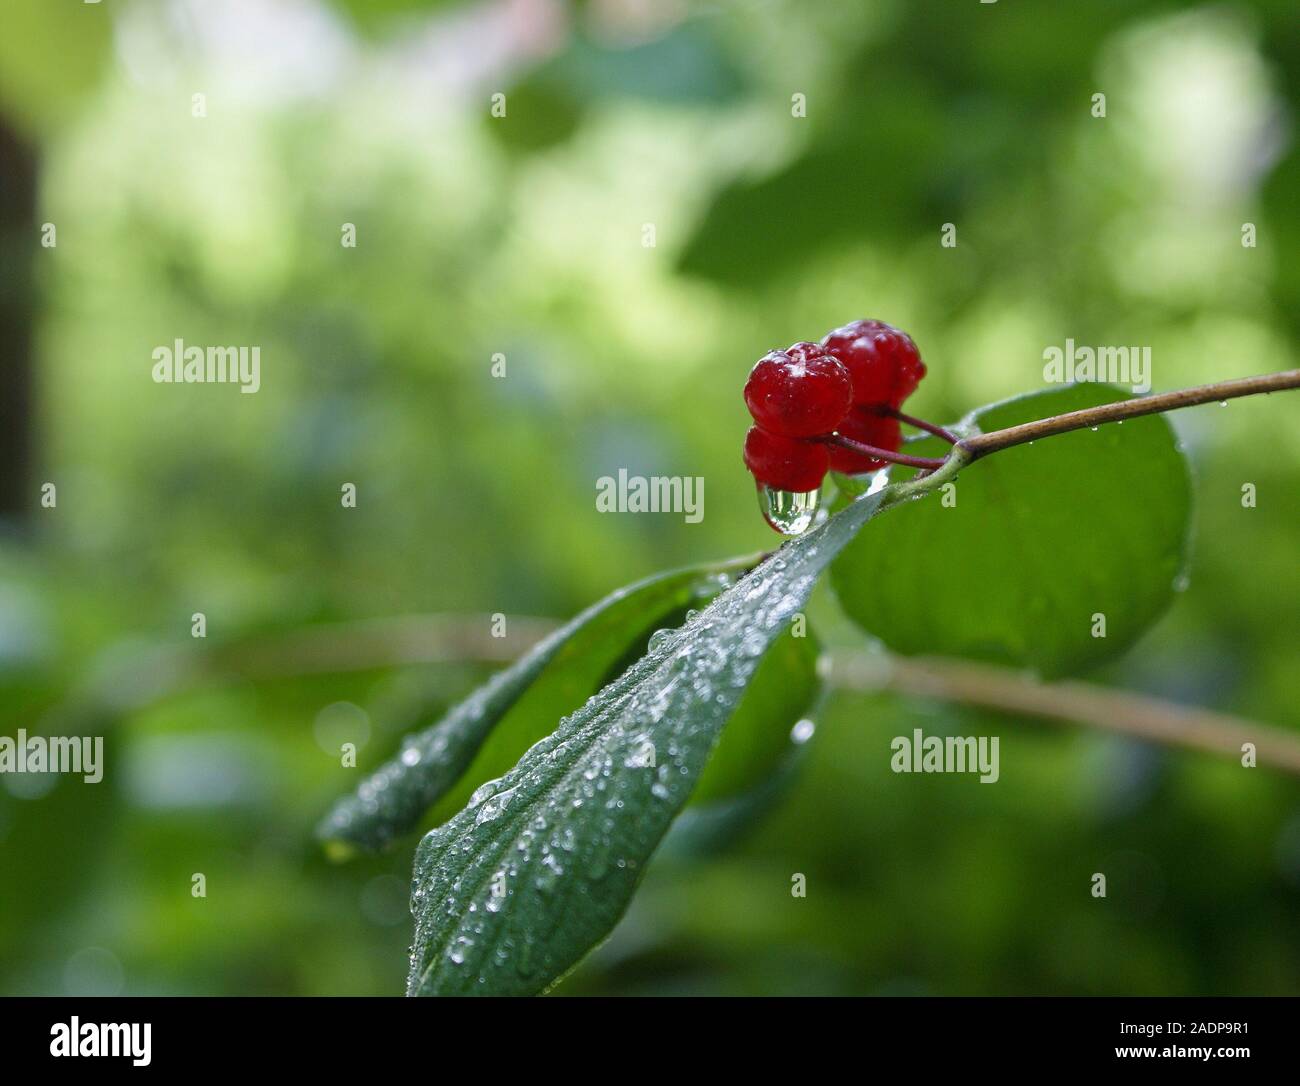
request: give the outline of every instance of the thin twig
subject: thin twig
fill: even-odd
[[[828,656],[827,682],[832,688],[861,692],[889,691],[908,696],[927,697],[1107,730],[1155,742],[1240,758],[1242,742],[1255,743],[1260,765],[1300,775],[1300,735],[1245,719],[1075,681],[1040,683],[1007,669],[944,658],[904,658],[845,651]],[[195,688],[236,678],[256,681],[314,674],[346,672],[425,663],[464,662],[502,662],[520,655],[560,623],[523,616],[508,617],[509,638],[484,636],[491,620],[485,615],[415,614],[390,618],[332,623],[236,643],[195,655],[189,651],[167,647],[169,666],[161,667],[158,653],[147,653],[134,665],[115,671],[113,684],[119,708],[138,708]],[[187,658],[199,666],[191,668],[177,666]]]
[[[956,443],[975,459],[1000,450],[1061,433],[1161,412],[1261,393],[1300,388],[1300,368],[1131,399],[1084,409],[962,439]]]
[[[1038,682],[1005,668],[948,659],[884,657],[849,651],[830,655],[827,673],[830,685],[845,690],[864,692],[889,691],[910,696],[926,697],[1100,729],[1136,738],[1241,759],[1244,744],[1254,744],[1258,765],[1300,775],[1300,735],[1247,719],[1076,681]]]
[[[959,439],[955,434],[943,427],[902,412],[894,408],[886,408],[882,413],[903,423],[942,439],[950,445],[956,445]]]
[[[831,434],[814,439],[824,444],[833,445],[880,460],[915,467],[933,469],[943,465],[944,458],[918,457],[888,450],[857,441],[839,434]]]
[[[347,621],[302,629],[214,647],[205,662],[214,672],[231,671],[249,680],[386,667],[403,664],[448,662],[509,663],[558,626],[551,620],[522,615],[500,616],[503,636],[492,636],[493,615],[414,614],[402,616]]]
[[[552,620],[520,615],[504,616],[506,636],[493,637],[493,615],[434,613],[335,622],[260,635],[202,648],[187,639],[184,644],[164,643],[139,649],[124,659],[111,650],[89,668],[86,676],[44,712],[39,729],[45,735],[57,731],[63,721],[104,713],[119,714],[136,710],[188,692],[239,680],[258,682],[312,675],[335,674],[420,664],[505,664],[513,661],[561,624]]]

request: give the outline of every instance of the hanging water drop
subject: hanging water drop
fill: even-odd
[[[760,509],[768,524],[783,535],[796,536],[806,531],[813,524],[820,502],[821,488],[805,492],[795,492],[775,489],[761,484],[758,489]]]

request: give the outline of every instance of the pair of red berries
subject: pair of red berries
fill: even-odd
[[[756,425],[747,432],[743,461],[758,483],[776,490],[804,493],[818,489],[829,469],[854,475],[882,467],[886,462],[854,450],[827,444],[825,438],[836,433],[859,443],[894,452],[902,445],[899,420],[891,415],[915,389],[927,371],[914,342],[906,333],[878,320],[859,320],[828,333],[819,344],[800,342],[783,351],[771,351],[754,365],[744,389],[745,400]]]

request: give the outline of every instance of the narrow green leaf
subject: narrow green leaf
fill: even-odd
[[[700,777],[689,803],[694,806],[733,800],[749,793],[773,775],[798,745],[791,730],[812,707],[821,686],[816,667],[821,646],[811,632],[800,638],[787,628],[765,654],[719,740]]]
[[[616,591],[575,617],[451,710],[440,722],[404,740],[399,754],[368,777],[353,794],[341,800],[318,826],[318,837],[331,843],[334,854],[345,855],[354,847],[376,851],[413,828],[435,802],[449,793],[461,801],[444,814],[451,815],[468,799],[468,791],[454,791],[462,776],[478,783],[509,768],[526,747],[549,732],[560,717],[574,709],[599,688],[633,645],[642,644],[653,629],[691,606],[703,606],[728,584],[732,575],[754,564],[753,556],[659,574]]]
[[[805,603],[820,573],[878,507],[879,494],[853,504],[819,528],[788,544],[669,637],[657,639],[650,652],[527,752],[511,772],[479,789],[468,807],[422,840],[416,855],[412,909],[417,922],[407,994],[527,994],[540,991],[566,972],[612,929],[628,902],[652,852],[691,793],[718,738],[765,653]]]
[[[748,793],[702,805],[688,804],[666,834],[658,854],[661,858],[686,862],[702,862],[723,853],[754,832],[763,819],[785,798],[799,777],[805,752],[796,747],[771,776]]]
[[[1169,602],[1185,562],[1191,504],[1189,470],[1170,423],[1162,416],[1149,416],[1056,436],[999,452],[962,469],[945,501],[942,491],[892,507],[843,551],[832,567],[832,584],[847,614],[897,653],[956,655],[1034,669],[1048,678],[1076,672],[1122,653],[1157,619]],[[970,418],[985,432],[1128,397],[1126,393],[1104,385],[1081,384],[1028,395],[980,409]],[[942,455],[942,444],[930,440],[908,448],[922,455]]]

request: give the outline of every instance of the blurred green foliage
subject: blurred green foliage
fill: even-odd
[[[331,867],[310,827],[357,779],[327,741],[338,718],[365,734],[361,772],[488,674],[473,660],[180,683],[194,611],[219,647],[321,623],[426,611],[570,616],[613,588],[660,569],[771,546],[738,454],[747,419],[738,391],[754,357],[860,316],[882,317],[911,331],[931,367],[913,409],[939,419],[1042,385],[1042,350],[1065,342],[1150,345],[1157,389],[1293,366],[1300,315],[1296,27],[1291,3],[1088,2],[681,5],[553,4],[56,5],[13,0],[0,47],[0,118],[39,146],[41,221],[57,224],[58,245],[35,256],[38,413],[31,510],[0,541],[0,687],[4,728],[106,735],[106,782],[0,780],[0,992],[399,993],[405,976],[412,839],[385,856]],[[614,936],[559,992],[1295,993],[1300,990],[1300,803],[1292,780],[1197,756],[921,702],[837,694],[827,703],[797,778],[745,835],[708,859],[665,853]],[[1194,468],[1197,523],[1190,583],[1162,622],[1098,680],[1297,728],[1300,575],[1294,555],[1300,436],[1289,399],[1273,395],[1175,416]],[[889,740],[914,728],[1003,736],[999,785],[888,772]],[[262,390],[152,384],[150,352],[175,340],[262,347]],[[597,513],[595,479],[618,471],[706,478],[705,521]],[[862,644],[823,589],[813,615],[823,641]],[[41,224],[0,253],[7,278]],[[1093,871],[1110,872],[1105,903],[1087,893]],[[58,484],[57,509],[36,507],[41,482]],[[808,898],[790,897],[792,873],[808,875]],[[357,509],[339,506],[342,483],[357,484]],[[1242,483],[1258,486],[1259,508],[1242,508]],[[489,117],[494,92],[507,93],[507,117]],[[939,246],[942,224],[957,225],[957,248]],[[192,873],[206,873],[207,898],[190,896]],[[1240,245],[1244,222],[1258,225],[1257,248]]]

